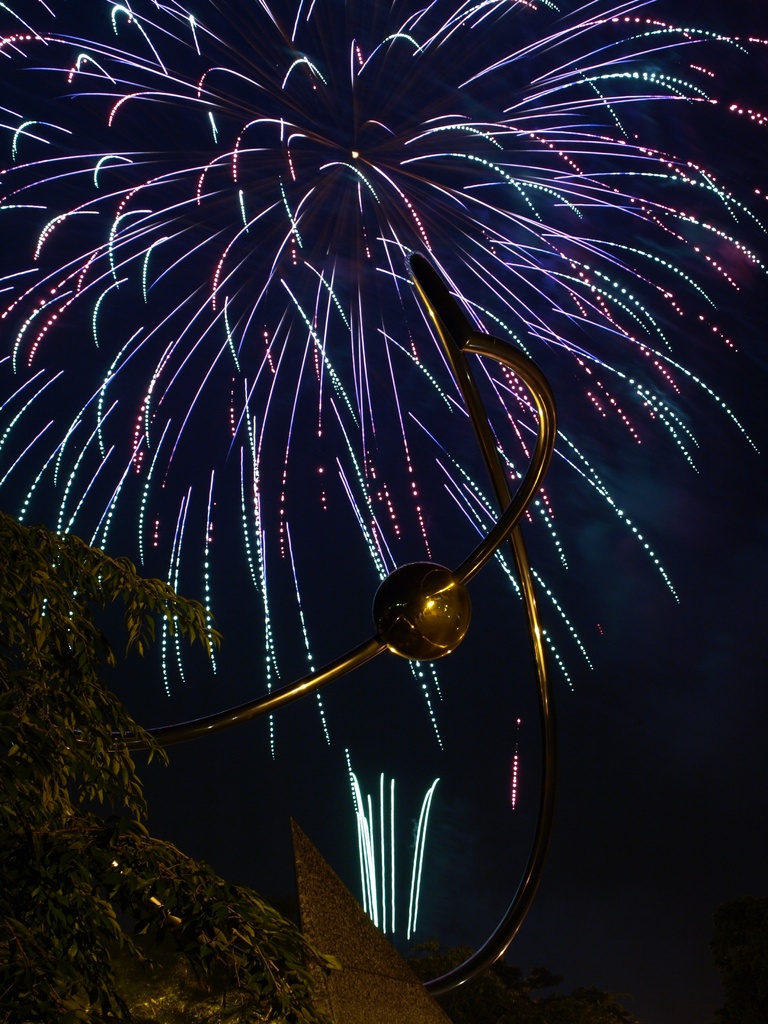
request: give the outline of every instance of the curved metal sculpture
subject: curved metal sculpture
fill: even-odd
[[[481,948],[458,967],[425,985],[433,995],[442,995],[463,984],[503,956],[522,923],[539,884],[553,824],[556,768],[556,739],[552,696],[543,645],[543,634],[533,581],[519,522],[541,485],[553,452],[556,434],[555,402],[548,384],[540,370],[523,354],[501,340],[474,329],[433,267],[425,258],[415,253],[409,258],[412,279],[440,337],[451,372],[460,389],[502,512],[493,528],[455,571],[430,562],[402,565],[381,583],[373,602],[375,634],[334,661],[292,683],[239,706],[195,720],[148,730],[155,740],[166,745],[197,738],[270,713],[315,691],[367,662],[386,650],[411,660],[433,660],[451,653],[465,636],[470,616],[469,582],[508,539],[521,583],[536,673],[541,724],[542,787],[537,826],[528,862],[515,896],[497,928]],[[528,388],[538,416],[537,441],[526,473],[513,495],[466,355],[471,354],[488,358],[507,366]],[[137,740],[129,744],[136,749],[142,744]]]

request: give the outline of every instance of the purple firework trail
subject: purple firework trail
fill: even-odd
[[[709,406],[749,441],[735,413],[699,368],[735,347],[727,311],[743,283],[766,271],[759,253],[763,228],[753,208],[702,162],[701,130],[763,133],[762,115],[730,91],[729,69],[764,53],[764,42],[664,22],[657,3],[539,4],[501,0],[345,4],[332,0],[212,0],[189,9],[175,1],[93,2],[85,19],[60,0],[13,0],[0,6],[1,129],[0,230],[10,242],[0,264],[0,500],[24,519],[40,518],[135,560],[216,609],[236,590],[261,634],[259,675],[270,688],[286,673],[312,668],[317,622],[308,567],[324,543],[359,547],[366,592],[404,559],[457,556],[441,550],[437,501],[473,530],[486,530],[494,505],[471,461],[462,406],[404,269],[407,254],[421,250],[441,270],[479,327],[522,346],[548,372],[583,433],[563,430],[556,472],[578,480],[618,519],[671,589],[671,581],[648,540],[612,493],[588,447],[595,426],[621,448],[663,434],[686,462],[695,462],[695,410]],[[499,367],[477,367],[501,450],[513,476],[523,471],[535,424],[520,381]],[[564,673],[568,647],[587,655],[574,627],[545,580],[554,626],[547,641]],[[555,525],[556,506],[544,492],[529,517],[563,563],[568,546]],[[434,723],[439,687],[430,667],[414,669]],[[163,644],[166,688],[185,668],[170,636]],[[304,660],[294,666],[281,646],[287,635]]]

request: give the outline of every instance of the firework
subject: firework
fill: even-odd
[[[378,809],[374,797],[363,793],[357,776],[352,770],[348,750],[346,754],[351,791],[357,826],[362,895],[361,905],[371,919],[384,933],[395,935],[402,928],[398,911],[399,865],[402,859],[398,852],[401,842],[398,838],[398,830],[395,801],[396,786],[394,778],[387,779],[383,773],[379,778]],[[425,793],[412,839],[407,921],[405,927],[405,939],[411,940],[417,930],[428,825],[432,801],[439,779],[435,779]]]
[[[266,689],[330,656],[327,589],[315,583],[324,549],[358,553],[360,589],[368,601],[378,581],[402,561],[435,557],[454,565],[464,553],[440,549],[449,516],[466,524],[470,539],[493,519],[492,501],[476,475],[461,404],[404,269],[408,253],[421,250],[438,266],[478,326],[516,343],[543,365],[584,434],[563,431],[558,471],[592,490],[673,589],[650,543],[605,482],[587,444],[596,422],[611,445],[634,446],[662,434],[690,464],[697,448],[691,411],[706,401],[744,435],[737,417],[699,368],[716,346],[733,348],[726,311],[742,280],[764,271],[756,241],[763,229],[753,211],[685,146],[682,123],[744,123],[744,107],[720,103],[718,70],[763,45],[666,22],[646,3],[537,5],[509,0],[343,4],[334,0],[217,0],[188,8],[174,0],[91,4],[85,20],[59,0],[13,0],[0,8],[3,155],[0,176],[0,230],[7,244],[1,267],[0,500],[24,518],[41,518],[110,550],[130,553],[150,572],[203,599],[222,625],[245,620],[262,653],[256,674]],[[484,366],[482,380],[500,450],[513,478],[523,473],[535,424],[524,390],[507,370]],[[553,626],[547,640],[565,675],[567,650],[587,651],[546,579]],[[546,491],[530,512],[534,524],[562,564],[567,553]],[[431,667],[414,668],[436,735],[439,685]],[[163,638],[163,672],[168,693],[185,669],[172,637]]]

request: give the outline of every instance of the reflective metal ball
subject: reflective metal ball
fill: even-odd
[[[420,562],[400,566],[384,580],[376,593],[373,604],[373,616],[376,629],[381,639],[392,652],[410,660],[434,660],[452,652],[466,635],[471,616],[471,604],[467,587],[455,580],[450,570],[434,563]]]

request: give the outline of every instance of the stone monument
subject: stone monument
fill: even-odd
[[[367,916],[360,905],[297,825],[293,821],[292,826],[295,865],[302,932],[309,941],[321,951],[338,959],[343,969],[325,974],[318,969],[315,976],[318,995],[318,1008],[324,1010],[336,1024],[451,1024],[449,1019],[396,950]]]

